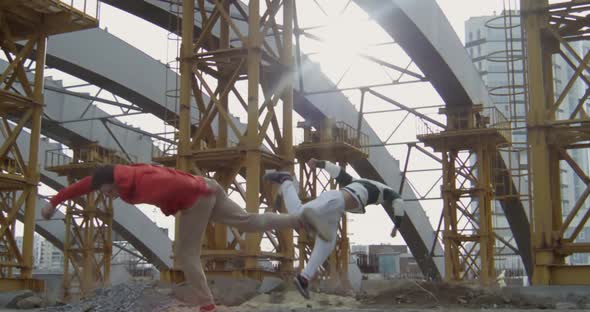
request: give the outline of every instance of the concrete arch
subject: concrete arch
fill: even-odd
[[[419,1],[405,0],[355,0],[355,3],[365,10],[412,58],[421,71],[426,75],[447,106],[458,106],[480,104],[491,106],[493,102],[485,85],[466,50],[452,28],[446,17],[438,5],[434,0],[423,0]],[[522,261],[529,276],[531,276],[533,267],[531,248],[530,227],[525,207],[519,198],[505,196],[500,201],[517,245]],[[506,164],[508,155],[500,153],[500,168],[502,184],[512,184],[511,188],[521,191],[520,184],[509,176]],[[495,192],[500,195],[504,195],[504,190],[500,186]]]

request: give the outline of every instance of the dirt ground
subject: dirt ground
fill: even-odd
[[[417,311],[479,311],[491,309],[495,311],[535,311],[539,310],[568,311],[574,310],[583,311],[590,311],[590,296],[573,297],[564,302],[554,302],[543,296],[533,298],[512,294],[505,289],[493,288],[483,288],[475,286],[407,280],[364,281],[362,289],[354,296],[345,296],[323,292],[313,292],[311,300],[306,300],[289,284],[285,284],[265,294],[256,293],[256,284],[245,280],[237,283],[212,285],[218,303],[228,306],[224,311],[239,312],[283,312],[316,311],[353,312],[357,311],[378,312],[400,311],[404,312]],[[107,311],[176,312],[197,311],[197,306],[186,301],[186,289],[153,282],[148,283],[117,286],[98,292],[98,295],[74,304],[50,307],[40,310],[28,310],[57,312],[78,311],[92,312]],[[122,304],[112,305],[114,301]]]
[[[483,288],[476,286],[453,284],[438,282],[431,282],[407,280],[394,280],[390,281],[366,281],[361,291],[356,298],[365,306],[379,307],[383,306],[410,307],[420,307],[424,308],[433,307],[494,308],[524,308],[528,309],[535,308],[547,309],[552,308],[554,303],[549,300],[543,300],[543,298],[528,298],[504,292],[499,288]],[[585,302],[581,302],[581,308]]]

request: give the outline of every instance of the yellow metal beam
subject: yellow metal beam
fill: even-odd
[[[34,279],[18,278],[0,278],[0,292],[16,291],[19,290],[27,289],[31,290],[35,292],[42,292],[45,286],[43,280]]]
[[[590,265],[578,266],[561,265],[559,266],[555,266],[549,267],[550,277],[549,284],[554,285],[590,285]]]

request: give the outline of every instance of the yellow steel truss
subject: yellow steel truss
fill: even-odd
[[[590,213],[585,204],[590,194],[590,178],[573,157],[572,151],[581,149],[587,151],[590,147],[587,143],[590,138],[590,119],[585,105],[590,94],[590,81],[587,77],[590,52],[580,56],[571,43],[576,41],[587,40],[589,21],[584,17],[590,10],[590,1],[566,1],[550,5],[547,0],[521,0],[521,12],[526,51],[528,86],[528,115],[527,122],[530,151],[529,167],[532,177],[532,221],[533,255],[535,264],[532,282],[539,285],[572,284],[590,284],[590,276],[586,273],[590,266],[577,266],[566,264],[566,257],[575,253],[590,253],[587,243],[577,242],[579,234],[590,217]],[[566,205],[562,202],[560,165],[569,166],[587,187],[576,199],[572,206]],[[562,58],[574,72],[561,91],[555,90],[552,60],[553,56]],[[586,92],[570,114],[565,115],[559,111],[565,105],[564,100],[576,83],[583,83],[586,88]]]
[[[495,284],[494,252],[496,237],[492,227],[492,200],[494,195],[493,178],[495,161],[498,146],[510,143],[509,122],[495,109],[482,109],[481,105],[476,105],[441,109],[447,117],[447,129],[438,133],[426,133],[418,135],[418,139],[442,154],[443,176],[442,187],[444,228],[443,233],[445,268],[445,279],[452,281],[477,279],[483,284]]]
[[[112,251],[112,241],[113,201],[97,191],[88,194],[82,198],[69,201],[66,205],[66,214],[65,218],[66,232],[64,247],[64,296],[66,300],[78,299],[91,293],[94,289],[108,285],[110,281],[110,271]],[[46,169],[68,178],[68,183],[72,184],[89,175],[99,166],[107,164],[128,164],[130,160],[111,150],[106,149],[96,144],[91,144],[73,148],[73,159],[65,155],[63,150],[51,150],[46,153]]]
[[[0,126],[4,141],[0,149],[0,195],[2,202],[0,209],[0,250],[2,257],[0,264],[0,290],[31,288],[38,290],[43,287],[41,282],[32,280],[33,248],[33,239],[37,190],[37,184],[39,180],[38,157],[38,146],[40,135],[42,110],[46,39],[50,35],[98,26],[97,20],[83,12],[56,0],[26,0],[22,1],[1,1],[0,6],[0,47],[10,64],[0,75],[0,117],[3,122]],[[23,156],[15,141],[25,126],[30,129],[29,153],[28,162]],[[15,223],[18,213],[23,213],[24,232],[22,249],[18,248],[15,241]],[[30,82],[24,62],[33,54],[36,62],[33,81]]]
[[[169,165],[175,165],[180,169],[214,177],[226,189],[231,189],[242,196],[248,212],[257,214],[261,204],[266,203],[269,211],[281,211],[272,205],[272,191],[260,182],[265,169],[279,169],[293,171],[292,123],[293,99],[292,87],[293,63],[292,45],[293,0],[279,1],[267,1],[267,8],[261,15],[259,0],[249,1],[247,10],[237,2],[222,0],[211,1],[212,7],[205,1],[196,1],[203,26],[200,34],[194,36],[194,22],[195,1],[183,1],[182,13],[182,42],[180,54],[180,111],[178,123],[178,153],[172,157],[159,157],[154,160]],[[228,242],[228,229],[220,224],[210,224],[203,242],[206,272],[260,278],[267,274],[289,274],[293,269],[293,231],[242,234],[235,229],[229,229],[234,239]],[[230,98],[240,104],[247,116],[247,127],[244,131],[238,127],[229,112]],[[278,271],[270,272],[259,267],[258,261],[262,259],[278,262]],[[175,261],[175,269],[162,275],[166,280],[182,280]],[[260,244],[264,235],[273,245],[273,252],[261,252]],[[191,100],[195,102],[200,119],[196,124],[191,121]],[[279,27],[275,19],[282,8],[283,27]],[[243,80],[247,81],[247,93],[240,92],[239,83]],[[243,17],[243,24],[230,17],[237,13]],[[213,133],[213,122],[217,117],[217,137]],[[263,89],[264,101],[260,101],[259,87]],[[214,25],[219,25],[219,34],[214,33]],[[239,182],[240,176],[245,179],[245,187]],[[205,103],[202,93],[211,99]],[[276,113],[280,107],[282,118]]]

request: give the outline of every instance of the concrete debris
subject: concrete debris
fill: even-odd
[[[121,284],[108,288],[100,289],[95,291],[94,295],[88,297],[76,303],[72,303],[60,306],[46,307],[40,311],[55,312],[83,312],[132,311],[144,311],[138,309],[137,302],[140,297],[148,285],[143,283],[129,283],[127,284]]]
[[[237,306],[249,300],[259,294],[258,290],[262,282],[251,279],[242,279],[238,280],[229,278],[217,277],[209,281],[211,291],[216,300],[216,304],[227,306]]]
[[[17,304],[19,301],[29,297],[34,296],[33,292],[29,290],[25,290],[21,291],[1,292],[0,293],[0,308],[4,308],[15,309],[17,308]]]
[[[383,307],[387,306],[428,308],[439,307],[452,307],[493,309],[500,308],[527,308],[550,309],[555,307],[555,301],[550,298],[527,296],[512,292],[506,288],[502,289],[493,287],[483,288],[477,285],[458,284],[439,282],[433,282],[406,280],[372,280],[363,282],[363,286],[356,298],[365,306]]]
[[[555,304],[555,309],[560,310],[576,310],[580,308],[576,303],[564,302],[560,302]]]
[[[282,287],[284,283],[281,279],[273,277],[265,277],[262,282],[261,284],[258,288],[258,292],[261,293],[269,293],[273,291],[277,290]]]
[[[36,295],[35,295],[19,300],[16,304],[17,308],[22,309],[32,309],[42,307],[44,304],[44,299]]]
[[[357,296],[345,296],[323,292],[312,292],[311,299],[306,301],[289,283],[273,283],[273,290],[269,291],[258,282],[251,280],[243,280],[239,281],[215,278],[210,282],[218,305],[223,306],[218,311],[243,312],[265,311],[270,312],[328,311],[415,311],[442,310],[447,311],[492,309],[496,310],[539,309],[557,309],[563,311],[588,308],[587,302],[578,296],[570,296],[562,300],[553,300],[549,297],[524,295],[509,288],[484,288],[472,285],[406,280],[363,281],[363,286]],[[39,311],[56,312],[82,312],[115,311],[148,312],[179,312],[198,311],[197,305],[178,296],[184,287],[185,297],[190,297],[190,290],[184,285],[174,287],[157,282],[137,282],[117,285],[96,291],[94,295],[79,302],[60,306],[46,307]],[[257,293],[257,289],[266,289],[266,293]],[[29,296],[30,301],[35,301],[34,296]]]

